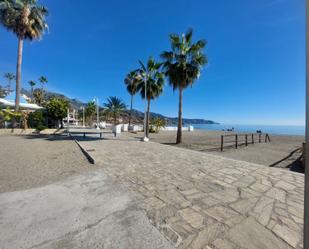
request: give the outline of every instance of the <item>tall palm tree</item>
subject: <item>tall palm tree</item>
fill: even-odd
[[[43,90],[45,85],[48,81],[48,79],[46,77],[42,76],[39,78],[40,84],[41,82],[41,88],[43,92]]]
[[[177,144],[182,142],[182,106],[183,90],[189,86],[192,86],[195,80],[199,78],[201,71],[203,65],[207,64],[207,58],[202,51],[206,44],[206,40],[200,40],[195,43],[192,42],[192,38],[193,32],[190,28],[186,33],[181,35],[173,34],[170,35],[171,51],[166,51],[161,54],[161,57],[164,61],[163,67],[165,71],[165,75],[168,77],[170,85],[172,86],[174,90],[179,89],[179,99],[178,122],[177,137],[176,142]]]
[[[164,74],[160,71],[161,63],[157,63],[151,56],[147,61],[147,65],[145,65],[140,61],[139,61],[141,68],[137,70],[137,76],[136,76],[139,82],[139,84],[137,84],[137,88],[140,93],[142,98],[147,100],[147,106],[146,127],[146,135],[148,139],[149,133],[150,108],[150,101],[158,97],[162,94],[164,85]]]
[[[42,76],[38,79],[41,84],[41,90],[40,88],[42,98],[43,100],[45,99],[45,95],[44,88],[45,85],[48,81],[46,77]]]
[[[9,73],[5,73],[4,76],[8,81],[8,84],[7,89],[9,93],[12,91],[12,81],[15,80],[15,75],[13,73],[7,72]]]
[[[103,105],[105,108],[104,112],[109,115],[112,115],[114,120],[114,125],[118,124],[117,123],[117,119],[118,115],[126,111],[126,106],[124,102],[120,99],[115,96],[108,98],[106,103],[103,104]]]
[[[41,38],[43,33],[47,27],[46,20],[47,10],[45,7],[37,5],[37,0],[0,0],[0,23],[6,28],[11,31],[17,36],[18,40],[18,51],[16,73],[16,86],[15,109],[16,113],[19,109],[20,100],[21,78],[22,55],[23,49],[23,44],[24,40],[32,40]]]
[[[130,110],[129,123],[129,127],[131,124],[132,115],[133,105],[133,98],[136,93],[137,93],[138,89],[137,89],[139,82],[138,78],[137,77],[137,71],[135,70],[133,71],[132,71],[128,74],[127,75],[124,81],[127,87],[127,91],[128,91],[131,97]]]
[[[31,80],[27,83],[30,85],[31,89],[31,98],[33,98],[34,88],[34,87],[36,84],[36,82],[32,80]]]

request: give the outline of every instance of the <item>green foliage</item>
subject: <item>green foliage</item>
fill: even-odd
[[[48,27],[46,23],[46,17],[48,13],[46,8],[42,6],[38,6],[36,0],[2,0],[0,3],[0,23],[6,28],[14,33],[18,38],[23,39],[30,39],[28,40],[39,39],[43,33]]]
[[[46,77],[42,76],[39,78],[39,80],[41,84],[41,85],[42,90],[44,86],[48,81],[48,79]]]
[[[17,112],[13,111],[8,107],[7,108],[2,110],[0,108],[0,125],[2,128],[5,122],[10,122],[14,120],[19,123],[22,117],[22,113],[21,112]]]
[[[162,64],[160,63],[155,62],[155,60],[151,57],[150,57],[147,62],[147,63],[146,67],[141,61],[139,62],[141,66],[137,71],[136,69],[136,76],[138,84],[137,85],[137,89],[140,93],[142,98],[147,100],[154,99],[158,97],[162,94],[164,85],[164,74],[160,72],[160,69]],[[146,97],[145,94],[145,85],[146,87]]]
[[[4,78],[6,78],[8,82],[7,89],[8,93],[12,91],[12,81],[16,79],[15,75],[12,73],[9,72],[4,74]]]
[[[135,71],[132,71],[128,74],[127,75],[124,81],[125,84],[130,95],[135,95],[137,93],[138,89],[137,87],[140,83],[140,79],[138,77],[137,70],[133,70]]]
[[[30,86],[32,90],[36,84],[36,82],[32,80],[31,80],[29,81],[28,82],[28,83]]]
[[[37,88],[33,91],[33,99],[34,103],[40,106],[42,106],[43,105],[45,101],[44,96],[43,89]]]
[[[22,115],[19,113],[17,113],[13,111],[12,112],[8,106],[6,109],[2,110],[0,110],[0,117],[1,121],[8,121],[12,120],[13,117],[18,118]]]
[[[124,102],[120,99],[115,96],[108,98],[106,103],[104,103],[105,110],[104,111],[105,115],[109,116],[109,115],[113,116],[114,122],[115,126],[117,122],[117,116],[122,113],[125,112],[126,108],[126,106]]]
[[[51,98],[45,105],[49,121],[53,125],[59,124],[62,120],[64,118],[67,116],[67,109],[68,109],[70,105],[68,101],[64,99],[60,98]]]
[[[89,101],[91,102],[88,102],[85,108],[85,117],[88,118],[93,116],[96,112],[96,105],[94,101]]]
[[[193,85],[194,81],[199,78],[201,71],[202,67],[207,63],[207,57],[204,55],[203,50],[206,45],[206,40],[200,40],[195,43],[192,42],[193,31],[190,28],[186,33],[181,35],[173,34],[170,35],[171,51],[166,51],[161,54],[161,58],[164,60],[163,65],[164,70],[165,74],[169,80],[170,85],[175,89],[179,89],[179,101],[178,122],[178,126],[176,143],[182,143],[182,95],[183,89]]]
[[[149,132],[154,133],[158,133],[160,129],[165,127],[167,124],[167,123],[166,119],[161,118],[157,117],[159,118],[155,118],[151,120],[151,124]]]
[[[6,89],[1,86],[0,87],[0,98],[5,98],[6,97],[8,93]]]
[[[39,131],[46,129],[46,118],[43,110],[38,110],[34,112],[30,114],[29,113],[28,122],[29,127],[34,128]]]
[[[171,51],[166,51],[161,54],[161,57],[164,61],[163,66],[165,73],[168,78],[171,85],[174,89],[181,88],[185,88],[192,85],[199,76],[202,68],[207,62],[207,57],[203,54],[203,49],[206,45],[206,40],[200,40],[195,43],[192,42],[193,31],[190,28],[186,33],[181,35],[173,34],[170,35]]]

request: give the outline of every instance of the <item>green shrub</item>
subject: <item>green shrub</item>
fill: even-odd
[[[152,133],[158,133],[160,129],[165,127],[167,125],[167,121],[165,119],[161,118],[155,118],[151,120],[151,124],[149,132],[150,131]]]
[[[47,128],[45,124],[46,124],[46,118],[44,112],[41,110],[37,110],[29,115],[28,122],[29,127],[34,128],[39,131],[43,130]]]

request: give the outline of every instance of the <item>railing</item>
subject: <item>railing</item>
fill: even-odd
[[[261,143],[262,141],[262,136],[264,135],[265,137],[265,143],[270,142],[270,138],[268,133],[265,134],[259,133],[255,133],[257,134],[251,133],[253,134],[229,134],[221,135],[221,151],[223,151],[224,145],[224,137],[233,137],[235,138],[232,142],[236,143],[235,144],[235,148],[238,149],[238,146],[241,145],[241,141],[240,139],[244,137],[245,139],[243,142],[245,146],[248,146],[249,142],[250,144],[254,144],[256,142]],[[256,135],[258,136],[258,140],[255,140]],[[227,142],[231,142],[232,141],[229,141]]]

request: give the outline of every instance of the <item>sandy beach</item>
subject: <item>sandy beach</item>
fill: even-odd
[[[143,134],[129,134],[125,133],[116,138],[106,137],[100,139],[96,136],[86,137],[76,137],[80,145],[96,161],[95,165],[89,163],[75,142],[66,136],[39,136],[33,135],[15,136],[0,136],[1,149],[0,208],[0,218],[3,224],[1,243],[4,248],[63,248],[63,244],[70,248],[129,248],[165,249],[178,248],[206,248],[207,244],[213,248],[221,248],[222,243],[228,246],[224,248],[241,248],[256,249],[250,245],[259,245],[264,249],[302,248],[303,210],[303,197],[304,175],[292,172],[210,154],[219,151],[198,152],[194,150],[154,142],[144,143],[132,138],[137,138]],[[300,138],[290,139],[271,137],[270,148],[264,151],[259,147],[253,151],[260,157],[277,158],[297,146]],[[206,139],[205,132],[184,133],[184,139],[189,139],[181,146],[202,143]],[[151,134],[151,140],[173,142],[175,133]],[[235,149],[227,149],[225,154],[237,155],[242,150],[244,155],[251,155],[241,147],[234,153]],[[208,134],[215,140],[216,134]],[[214,234],[210,239],[206,234]]]
[[[0,142],[1,146],[0,155],[1,160],[0,167],[0,192],[14,191],[23,189],[27,189],[44,185],[67,178],[69,176],[88,171],[93,170],[95,166],[91,165],[82,153],[74,141],[64,136],[59,137],[55,136],[0,136]]]
[[[276,135],[270,134],[271,143],[265,143],[262,138],[262,143],[258,143],[258,136],[255,137],[255,143],[244,147],[244,137],[241,138],[239,142],[241,145],[236,150],[235,145],[235,141],[233,136],[226,139],[226,142],[222,153],[220,150],[221,135],[226,133],[219,131],[215,131],[195,130],[192,132],[183,132],[183,143],[179,145],[175,145],[176,136],[176,132],[172,131],[161,131],[158,133],[150,133],[150,141],[171,145],[202,152],[214,154],[229,158],[270,166],[284,168],[290,167],[297,163],[301,153],[302,144],[304,140],[304,136],[288,135]],[[144,133],[139,133],[135,134],[131,133],[128,135],[138,138],[142,137]]]

